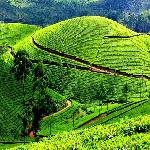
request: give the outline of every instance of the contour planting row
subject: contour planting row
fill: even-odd
[[[137,117],[141,115],[143,116],[146,115],[150,114],[149,107],[150,109],[150,101],[146,101],[146,102],[142,104],[137,107],[134,107],[134,108],[130,110],[125,113],[122,113],[118,115],[118,116],[113,118],[106,122],[106,124],[114,123],[115,122],[120,121],[120,119],[124,119]]]
[[[69,54],[71,54],[77,57],[80,57],[81,59],[86,58],[86,60],[90,60],[91,63],[96,62],[99,66],[99,62],[101,65],[102,61],[99,60],[104,56],[102,55],[98,55],[97,57],[98,50],[100,54],[104,51],[102,50],[100,46],[104,44],[107,39],[103,39],[102,36],[103,36],[103,32],[99,34],[103,29],[99,29],[99,30],[95,29],[98,24],[98,20],[94,20],[94,17],[93,19],[94,23],[90,23],[90,18],[84,19],[86,18],[82,18],[82,23],[83,23],[82,27],[87,26],[87,33],[83,35],[78,31],[74,31],[77,32],[82,35],[80,36],[74,36],[74,38],[70,37],[69,36],[69,40],[67,34],[65,37],[62,33],[69,32],[73,35],[75,34],[71,32],[72,25],[77,27],[80,26],[80,23],[76,24],[73,19],[71,20],[66,23],[67,22],[62,22],[52,26],[46,28],[36,33],[34,37],[41,44],[46,47],[50,47],[50,48],[59,50]],[[127,41],[126,42],[124,41],[124,45],[126,45],[130,44],[133,50],[133,54],[132,55],[134,54],[136,55],[139,62],[143,64],[143,55],[144,57],[150,54],[146,50],[142,52],[136,40],[138,40],[138,36],[134,38],[130,39],[123,39]],[[119,55],[121,54],[120,45],[116,48],[112,49],[111,46],[114,42],[110,41],[106,49],[103,50],[111,49],[110,53],[111,53],[115,50],[118,54]],[[128,58],[128,64],[130,61],[131,57],[131,53],[127,57],[128,53],[124,53],[126,54],[120,59],[124,60],[124,58]],[[131,31],[124,28],[125,33],[128,35],[132,33],[133,34]],[[115,39],[115,43],[120,43],[124,40],[122,40]],[[140,41],[140,46],[142,46],[146,49],[148,48],[141,42]],[[109,64],[104,59],[103,65]],[[128,47],[126,47],[127,52],[132,50]],[[139,53],[138,55],[134,52],[139,49]],[[76,19],[77,22],[81,22],[81,17],[80,19]],[[108,29],[104,29],[108,31],[109,34],[109,28],[108,26]],[[113,34],[117,33],[115,29]],[[43,38],[41,39],[42,36],[45,36],[43,40]],[[45,38],[49,39],[49,41],[48,42]],[[80,38],[82,42],[80,45]],[[91,40],[91,44],[89,44],[90,42]],[[114,23],[115,25],[114,21],[112,24]],[[120,32],[119,30],[118,33]],[[93,46],[94,43],[94,48]],[[122,68],[117,68],[120,69]],[[135,69],[137,68],[132,68]]]
[[[146,101],[144,100],[145,101],[141,100],[143,101],[133,102],[129,102],[122,105],[111,110],[109,110],[94,117],[87,121],[86,121],[82,124],[81,124],[75,128],[78,128],[86,126],[90,124],[90,125],[94,124],[98,124],[96,123],[101,122],[102,119],[103,121],[103,117],[105,120],[105,118],[109,118],[109,116],[112,116],[110,115],[117,112],[118,113],[123,110],[127,108],[129,108],[138,104],[138,105]]]
[[[148,102],[150,100],[141,100],[143,101],[136,102],[119,110],[118,111],[110,112],[107,117],[103,118],[92,125],[103,124],[104,124],[110,121],[110,120],[114,120],[113,119],[118,117],[121,116],[121,115],[126,113],[130,111],[135,108],[142,106],[143,104]]]
[[[86,149],[84,150],[93,149],[93,150],[100,149],[125,149],[129,148],[130,149],[134,147],[138,148],[139,149],[141,148],[148,149],[150,148],[149,143],[150,138],[149,134],[150,130],[150,124],[149,119],[150,121],[150,115],[146,115],[148,116],[142,116],[128,120],[125,120],[118,123],[103,126],[101,125],[96,126],[89,129],[70,131],[72,132],[65,132],[61,134],[57,134],[54,136],[49,138],[45,138],[42,142],[38,143],[34,143],[26,145],[22,145],[11,149],[16,150],[21,148],[28,149],[48,149],[52,150],[57,149],[63,150],[70,149],[80,149],[78,150]]]

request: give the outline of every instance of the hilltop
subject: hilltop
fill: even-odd
[[[61,52],[75,56],[89,62],[90,64],[94,64],[105,67],[109,67],[112,69],[129,72],[136,74],[142,73],[143,68],[143,74],[148,74],[149,69],[144,67],[149,66],[149,45],[147,44],[145,39],[150,37],[148,36],[139,34],[130,30],[123,26],[109,19],[102,17],[94,16],[89,17],[81,17],[61,22],[47,27],[36,32],[33,36],[36,42],[44,47],[54,49]],[[30,36],[27,43],[27,39],[21,42],[14,46],[14,49],[27,49],[28,46],[28,51],[36,53],[35,48],[32,42]],[[120,38],[114,37],[117,36],[122,36],[127,38]],[[135,63],[134,67],[132,67],[134,62]],[[115,60],[117,56],[117,63]],[[23,45],[22,43],[26,43]],[[110,37],[114,36],[113,38]]]
[[[11,0],[5,1],[7,0],[1,0],[0,3],[1,8],[0,6],[1,11],[0,20],[6,22],[20,22],[29,24],[40,25],[44,26],[47,25],[56,23],[63,20],[68,19],[75,17],[86,16],[93,16],[91,15],[103,16],[114,20],[138,32],[149,32],[150,30],[149,25],[150,27],[150,18],[149,20],[150,12],[150,4],[149,0],[129,0],[131,1],[125,0],[117,0],[119,1],[113,0],[43,0],[45,1],[38,0],[34,1],[28,0],[16,0],[18,1]]]

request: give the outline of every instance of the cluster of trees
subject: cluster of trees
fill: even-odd
[[[18,51],[16,55],[14,55],[14,65],[11,70],[15,76],[17,81],[21,81],[22,82],[23,96],[22,103],[24,110],[24,111],[20,117],[21,117],[23,123],[22,136],[24,136],[30,133],[31,131],[35,133],[39,130],[39,122],[42,117],[51,113],[57,111],[56,105],[52,100],[50,95],[47,90],[50,86],[48,78],[44,73],[43,65],[40,63],[35,66],[36,65],[33,65],[29,58],[29,56],[27,52],[25,51]],[[30,99],[26,99],[26,95],[25,86],[26,78],[32,73],[33,80],[32,78],[33,85]]]
[[[7,1],[5,0],[1,0],[0,4],[1,8],[1,13],[0,20],[6,22],[19,22],[31,24],[35,24],[39,25],[44,26],[48,24],[52,24],[62,20],[79,16],[84,16],[95,15],[104,16],[112,19],[119,22],[136,31],[141,32],[149,32],[150,30],[150,2],[147,0],[112,0],[108,0],[100,1],[102,0],[93,1],[83,0],[85,1],[65,0],[67,1],[61,0],[58,1],[54,0],[38,0],[34,1],[28,0],[11,0]]]

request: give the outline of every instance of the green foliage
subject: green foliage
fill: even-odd
[[[117,110],[117,109],[116,107],[116,111],[112,113],[109,114],[109,115],[94,123],[94,125],[99,124],[106,124],[113,123],[118,121],[122,118],[125,119],[127,117],[132,118],[137,117],[142,114],[143,116],[148,114],[150,113],[149,110],[150,103],[148,99],[147,101],[136,103],[134,103],[130,106],[125,107],[127,106],[126,105],[121,108],[123,109]]]
[[[73,118],[72,118],[74,113],[76,113],[80,105],[80,104],[75,101],[72,101],[72,103],[71,107],[69,107],[62,112],[62,111],[53,115],[53,114],[49,116],[48,117],[48,118],[41,120],[40,126],[41,130],[40,132],[39,130],[39,134],[46,135],[54,134],[59,133],[63,131],[69,131],[73,129]],[[51,134],[50,131],[50,124],[51,126]]]
[[[68,131],[72,130],[77,127],[91,119],[99,115],[99,110],[100,108],[100,112],[103,113],[107,111],[107,106],[105,105],[101,106],[103,107],[94,106],[86,104],[82,104],[75,102],[77,101],[72,101],[72,105],[64,111],[59,113],[59,114],[57,113],[53,115],[48,116],[48,118],[41,120],[41,130],[39,133],[39,134],[46,135],[55,135],[56,133],[60,133],[64,131]],[[109,110],[111,110],[121,105],[117,104],[109,104]],[[50,126],[51,128],[51,134],[50,131]],[[74,120],[74,125],[73,123]]]
[[[53,137],[42,139],[44,140],[38,143],[34,143],[23,146],[19,146],[13,149],[20,149],[18,148],[29,149],[37,149],[35,148],[42,149],[51,149],[51,150],[59,148],[60,149],[90,149],[132,149],[136,148],[141,149],[139,148],[149,149],[150,147],[149,142],[150,138],[149,134],[150,130],[150,121],[149,123],[150,116],[149,115],[145,116],[141,116],[133,119],[121,121],[114,124],[107,125],[103,126],[101,125],[93,127],[89,129],[79,130],[69,132],[65,132],[61,134],[57,134]]]
[[[117,117],[112,119],[107,122],[108,124],[116,122],[120,120],[121,119],[132,118],[140,116],[138,115],[142,115],[142,116],[150,114],[149,107],[150,109],[150,101],[148,101],[142,105],[139,106],[139,107],[132,109],[129,111]]]
[[[128,73],[149,75],[149,70],[148,66],[149,62],[149,46],[144,42],[147,36],[141,35],[141,36],[124,39],[117,38],[113,39],[104,38],[104,36],[109,35],[128,36],[138,34],[130,30],[111,20],[101,17],[81,17],[79,18],[71,19],[47,27],[36,32],[33,36],[38,43],[46,47],[48,47],[64,53],[69,54],[90,62],[92,64],[94,63],[101,66],[127,72]],[[54,89],[62,94],[68,95],[68,98],[73,98],[77,100],[82,103],[86,101],[93,101],[97,99],[96,97],[99,87],[99,83],[104,84],[105,89],[108,94],[108,87],[113,84],[111,92],[115,92],[107,95],[109,99],[117,99],[123,102],[127,99],[129,101],[133,99],[139,95],[140,84],[141,80],[132,79],[121,77],[115,77],[115,80],[113,81],[114,77],[105,76],[98,74],[85,71],[77,71],[69,68],[69,74],[67,69],[63,69],[61,66],[59,67],[50,66],[47,72],[48,76],[51,76],[51,85]],[[30,37],[29,37],[14,46],[14,50],[17,51],[20,49],[26,50],[30,55],[30,57],[36,59],[40,60],[44,60],[55,61],[61,64],[62,63],[79,64],[77,65],[83,66],[81,63],[58,57],[39,50],[33,44]],[[143,81],[143,85],[141,88],[142,98],[146,98],[148,94],[147,90],[149,82],[144,80]],[[123,90],[122,90],[127,81],[130,89],[127,95],[124,95]],[[138,86],[133,86],[136,84]]]
[[[24,108],[22,104],[22,98],[24,94],[22,90],[22,85],[20,81],[17,82],[13,76],[9,73],[13,63],[12,55],[10,53],[10,49],[5,46],[12,45],[15,53],[16,53],[20,50],[26,51],[29,55],[29,59],[34,59],[40,62],[44,60],[58,62],[61,66],[52,66],[44,65],[43,69],[44,71],[44,75],[47,76],[46,80],[41,79],[43,72],[40,78],[37,70],[35,74],[37,78],[35,88],[35,93],[33,94],[33,79],[31,75],[29,75],[24,84],[26,105],[28,105],[29,110],[32,111],[31,102],[33,96],[36,101],[40,100],[40,107],[46,97],[46,105],[48,104],[49,98],[53,101],[57,102],[56,110],[60,110],[63,102],[65,98],[59,94],[67,95],[67,98],[73,98],[78,101],[72,109],[68,109],[63,115],[57,116],[59,121],[61,117],[63,121],[54,125],[54,133],[64,130],[64,128],[71,130],[73,126],[73,122],[72,117],[74,112],[78,114],[78,102],[85,103],[93,103],[99,100],[103,101],[106,99],[111,101],[118,102],[125,98],[124,91],[127,90],[124,86],[127,82],[128,87],[127,99],[129,101],[136,101],[149,98],[149,81],[142,79],[129,78],[121,76],[112,76],[93,73],[81,70],[67,68],[63,68],[60,64],[65,63],[89,67],[89,65],[83,65],[83,64],[53,55],[36,48],[31,41],[31,33],[38,43],[46,47],[49,47],[63,53],[69,54],[88,61],[92,64],[94,63],[102,66],[120,70],[128,73],[149,75],[149,37],[144,35],[139,36],[126,39],[108,39],[103,36],[110,35],[128,36],[138,34],[117,23],[102,17],[82,17],[61,22],[47,27],[36,32],[28,32],[17,30],[16,32],[23,35],[21,38],[16,38],[14,33],[8,31],[14,39],[13,43],[11,39],[5,41],[5,36],[2,37],[2,50],[0,53],[0,76],[1,77],[0,84],[0,98],[2,114],[0,115],[0,119],[2,123],[0,137],[4,139],[19,139],[20,132],[23,128],[22,121],[22,116],[26,110]],[[88,114],[85,118],[77,119],[79,124],[85,122],[98,114],[98,108],[96,112],[90,115],[90,110],[86,112]],[[47,135],[49,128],[49,122],[45,128],[41,122],[41,133]],[[98,97],[101,86],[103,84],[104,97]],[[84,116],[85,111],[81,109],[81,114]],[[47,88],[47,78],[50,86]],[[32,121],[33,116],[27,118]],[[39,98],[40,92],[44,95]],[[59,123],[64,123],[61,127]],[[66,123],[69,126],[64,127]],[[45,87],[42,91],[41,87]],[[109,90],[111,86],[112,91]],[[5,33],[7,33],[5,28]]]
[[[16,44],[18,42],[22,40],[26,37],[27,37],[33,33],[37,30],[41,28],[33,25],[22,24],[18,23],[0,23],[0,46],[12,46]]]
[[[14,73],[17,80],[24,80],[30,72],[30,68],[32,67],[32,63],[30,62],[28,53],[25,51],[18,51],[16,55],[14,57],[14,65],[12,69],[13,74]]]
[[[4,21],[5,22],[19,22],[32,24],[45,25],[52,24],[69,18],[83,16],[94,16],[92,15],[99,16],[104,16],[108,18],[110,18],[121,23],[138,32],[149,32],[149,25],[150,21],[148,11],[149,13],[149,1],[147,0],[121,0],[117,1],[113,0],[45,0],[44,2],[40,0],[34,0],[36,1],[28,0],[1,0],[1,12],[0,20]],[[34,12],[34,15],[31,13]]]

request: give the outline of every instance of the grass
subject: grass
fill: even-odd
[[[111,20],[107,19],[103,17],[97,17],[91,16],[93,17],[82,17],[64,21],[45,28],[36,32],[34,36],[33,36],[38,43],[46,47],[49,47],[65,53],[73,55],[80,58],[89,61],[92,65],[92,63],[106,67],[110,67],[111,68],[116,69],[130,73],[138,74],[142,72],[145,74],[144,70],[149,70],[149,68],[145,66],[150,64],[149,54],[147,45],[142,41],[143,36],[124,39],[107,39],[102,38],[107,35],[128,36],[138,34]]]
[[[117,122],[122,119],[123,120],[127,118],[133,118],[137,117],[141,115],[142,116],[149,115],[150,113],[149,109],[150,107],[150,101],[148,101],[142,105],[139,106],[139,107],[132,109],[126,113],[119,116],[119,117],[111,119],[111,120],[107,122],[107,124],[111,124],[112,123]]]
[[[0,23],[0,38],[1,36],[0,41],[0,46],[12,46],[14,45],[25,38],[26,37],[27,37],[37,30],[41,28],[33,25],[22,24],[18,23]]]
[[[123,107],[122,109],[118,110],[114,111],[116,112],[111,113],[107,116],[96,122],[89,126],[92,126],[100,124],[107,124],[117,122],[121,120],[119,119],[132,118],[140,116],[138,115],[143,115],[143,116],[148,114],[150,113],[149,110],[150,102],[149,100],[145,100],[144,102],[142,101],[138,103],[136,103],[132,105],[127,107]]]
[[[73,113],[78,109],[79,105],[77,102],[73,101],[72,104],[73,105],[63,112],[59,114],[55,115],[52,115],[45,119],[41,121],[40,125],[40,129],[39,134],[46,135],[52,135],[50,134],[54,135],[55,133],[59,133],[66,130],[68,131],[72,129],[73,128],[73,124],[72,121],[69,123],[67,122],[69,118],[71,121]]]
[[[61,112],[61,113],[56,115],[52,115],[45,119],[41,121],[41,129],[39,132],[40,135],[46,135],[44,136],[55,135],[56,133],[60,133],[64,131],[70,131],[82,124],[91,119],[99,115],[99,106],[94,107],[90,105],[82,104],[78,103],[75,101],[73,101],[71,107],[67,108],[68,109],[64,111],[66,112]],[[107,107],[105,104],[104,106],[100,107],[100,112],[103,113],[107,111]],[[120,106],[120,104],[109,104],[109,110],[110,110],[116,107]]]
[[[23,144],[0,144],[0,149],[3,150],[12,148]]]
[[[90,62],[90,64],[95,64],[100,65],[104,67],[108,67],[129,73],[138,74],[149,75],[149,49],[148,40],[149,36],[145,35],[136,36],[131,38],[120,39],[114,38],[103,38],[108,35],[110,36],[114,35],[121,36],[128,36],[137,35],[138,33],[134,32],[119,24],[109,19],[103,17],[93,16],[89,16],[87,17],[80,17],[67,20],[58,23],[44,28],[35,32],[32,36],[37,42],[43,46],[51,48],[64,53],[69,54]],[[25,50],[29,53],[31,58],[41,60],[45,59],[51,61],[55,61],[59,63],[66,63],[77,64],[83,66],[81,63],[69,60],[53,54],[48,53],[36,48],[33,44],[31,40],[31,35],[25,39],[21,41],[14,46],[14,50],[17,51],[20,49]],[[76,77],[74,79],[76,83],[77,81],[83,79],[87,84],[80,85],[81,91],[87,88],[88,83],[87,82],[89,78],[87,76],[94,76],[96,84],[96,80],[101,80],[102,76],[98,75],[100,77],[95,76],[90,73],[85,77],[83,72],[77,71],[80,75],[79,76],[74,73],[70,73]],[[86,95],[88,95],[87,91],[83,92],[79,95],[75,88],[71,91],[75,95],[75,99],[79,100],[85,99]],[[122,79],[118,77],[118,80],[121,79],[122,85],[119,87],[118,92],[121,93],[121,89],[127,80],[123,76]],[[144,93],[143,95],[144,99],[150,93],[144,91],[145,89],[140,92]],[[132,83],[134,92],[136,88],[139,93],[139,88]],[[138,93],[135,92],[134,94],[130,92],[130,95],[133,95],[133,97],[137,97]],[[132,81],[138,84],[142,81],[137,79]],[[149,90],[149,81],[145,80],[144,82],[148,87]],[[89,99],[95,99],[93,93],[91,98],[90,96]],[[65,85],[63,92],[68,90]],[[131,96],[130,97],[131,101],[136,99]],[[117,98],[121,98],[117,92]],[[91,86],[94,81],[90,81]],[[52,80],[56,80],[55,76]],[[107,81],[108,76],[105,76]],[[75,73],[76,71],[70,71]],[[98,82],[96,86],[98,88]],[[67,87],[71,89],[73,87]],[[54,68],[51,67],[53,71]],[[82,78],[83,75],[85,78]]]
[[[21,148],[23,149],[27,149],[31,150],[36,149],[40,150],[45,149],[52,149],[50,150],[57,149],[63,149],[63,150],[67,149],[71,149],[75,148],[80,150],[83,149],[135,149],[133,148],[141,149],[139,148],[149,149],[150,147],[150,141],[149,143],[150,137],[150,121],[149,123],[150,115],[145,115],[147,116],[140,116],[136,118],[132,119],[128,119],[117,123],[103,126],[101,125],[96,126],[89,129],[79,130],[69,132],[65,132],[61,134],[56,134],[55,136],[43,139],[44,140],[38,143],[28,144],[24,146],[19,146],[11,149],[16,150]]]
[[[21,103],[23,95],[22,87],[22,83],[20,82],[15,81],[14,77],[10,74],[10,70],[12,65],[12,62],[13,58],[10,53],[10,50],[8,50],[7,46],[12,46],[16,44],[18,42],[29,36],[32,33],[39,29],[39,27],[30,25],[15,23],[1,23],[0,26],[1,30],[0,31],[0,46],[4,46],[5,47],[0,49],[0,71],[1,69],[0,76],[1,80],[0,81],[0,101],[1,105],[0,108],[1,112],[0,119],[2,124],[1,127],[1,133],[2,135],[0,137],[6,139],[4,138],[10,137],[7,135],[11,135],[11,131],[12,132],[14,137],[14,131],[16,135],[16,137],[21,127],[21,120],[18,115],[22,115],[21,114],[23,110]],[[30,82],[26,82],[26,93],[30,92]]]

